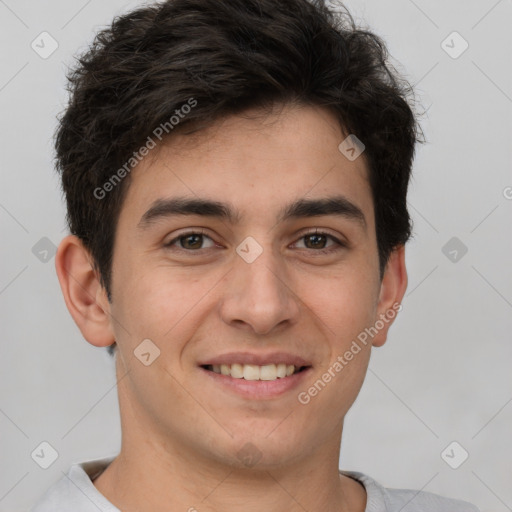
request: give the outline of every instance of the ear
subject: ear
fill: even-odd
[[[389,329],[401,308],[401,303],[407,287],[407,273],[405,263],[405,247],[402,245],[392,251],[388,260],[381,283],[379,299],[377,307],[377,315],[375,319],[376,325],[379,329],[372,341],[372,346],[379,347],[385,343]]]
[[[70,235],[62,239],[55,256],[55,264],[58,277],[66,305],[70,313],[85,339],[94,346],[107,346],[115,342],[110,323],[110,307],[105,290],[100,283],[98,274],[94,269],[91,256],[78,237]]]

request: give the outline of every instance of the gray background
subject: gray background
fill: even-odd
[[[415,223],[414,238],[408,247],[409,286],[403,309],[384,347],[374,350],[365,384],[345,423],[340,468],[366,472],[385,486],[421,489],[471,501],[485,511],[512,511],[512,394],[510,333],[512,328],[511,215],[512,205],[511,144],[512,95],[511,42],[512,1],[508,0],[462,1],[433,0],[355,1],[346,2],[353,14],[385,39],[399,68],[417,87],[418,98],[427,111],[422,123],[428,143],[418,149],[409,202]],[[64,73],[74,54],[92,40],[94,30],[141,2],[82,0],[36,2],[32,0],[0,0],[1,52],[0,88],[2,157],[1,162],[0,222],[2,231],[0,283],[2,322],[0,408],[0,512],[28,510],[35,500],[75,462],[117,454],[120,446],[120,428],[113,362],[105,351],[85,343],[65,308],[55,272],[52,252],[44,253],[50,240],[55,246],[66,233],[63,206],[58,181],[53,171],[52,138],[56,115],[66,104]],[[60,456],[46,471],[33,462],[31,453],[43,441],[50,442]],[[42,31],[48,31],[60,46],[48,59],[42,59],[30,46]],[[469,43],[469,48],[456,59],[447,54],[441,43],[455,30]],[[448,452],[453,465],[465,449],[470,457],[457,469],[452,469],[440,455],[453,440],[462,446]],[[461,49],[461,41],[450,37],[447,42],[452,53]],[[457,246],[441,250],[453,236],[458,238]]]

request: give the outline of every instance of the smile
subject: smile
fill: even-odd
[[[271,381],[284,378],[300,372],[308,367],[302,366],[288,365],[284,363],[260,365],[248,364],[236,364],[224,364],[206,365],[202,366],[207,370],[233,378],[238,379],[244,379],[250,381],[255,381],[259,380],[266,381]]]

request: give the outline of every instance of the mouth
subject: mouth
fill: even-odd
[[[278,399],[283,397],[300,388],[304,387],[306,380],[313,369],[312,365],[302,364],[306,362],[296,357],[292,365],[289,356],[287,362],[270,363],[268,359],[256,362],[265,364],[245,364],[233,362],[221,362],[227,358],[218,359],[210,364],[200,364],[199,369],[208,380],[204,385],[205,389],[220,390],[244,399],[254,401]],[[231,361],[237,361],[233,356]]]
[[[207,371],[235,379],[243,379],[247,381],[275,381],[279,379],[284,379],[293,375],[306,371],[310,366],[305,365],[299,366],[283,363],[259,365],[234,363],[235,364],[214,364],[200,365]]]

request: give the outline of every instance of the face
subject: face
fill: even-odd
[[[141,162],[134,170],[119,219],[114,246],[111,315],[110,329],[118,347],[117,361],[123,375],[122,402],[130,404],[132,419],[161,443],[224,463],[242,464],[243,454],[259,459],[261,465],[285,464],[316,450],[327,439],[338,439],[345,415],[360,390],[368,364],[372,341],[376,344],[383,334],[352,344],[390,308],[382,294],[371,191],[364,156],[350,162],[337,148],[346,136],[330,112],[312,107],[288,107],[268,117],[231,117],[194,136],[176,135],[150,159]],[[216,202],[208,207],[193,208],[191,200]],[[299,370],[285,378],[283,364]],[[147,366],[135,355],[143,351],[146,355]]]

